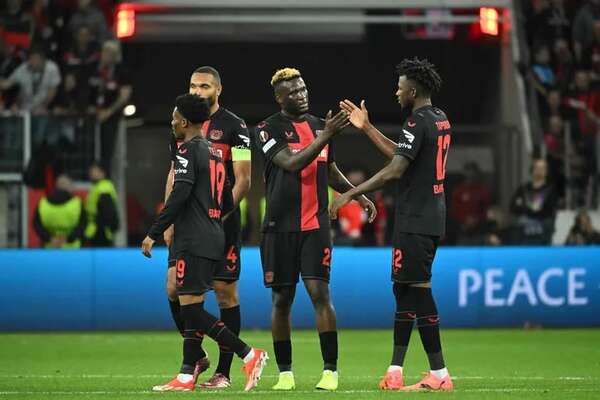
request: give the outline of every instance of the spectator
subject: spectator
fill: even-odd
[[[486,246],[499,246],[505,244],[510,241],[507,230],[507,217],[505,212],[498,206],[491,206],[487,211],[482,234],[483,241],[482,244]]]
[[[0,34],[0,81],[7,79],[18,66],[23,62],[23,58],[17,50],[15,46],[8,44]],[[16,100],[19,88],[15,86],[8,90],[0,91],[0,111],[11,109]]]
[[[132,89],[128,71],[122,66],[119,46],[118,42],[113,41],[109,41],[103,44],[99,66],[95,74],[90,81],[92,88],[93,96],[96,102],[96,109],[98,121],[100,123],[101,147],[101,158],[103,165],[110,169],[117,132],[123,109],[131,97]]]
[[[575,68],[573,58],[568,43],[565,39],[557,39],[553,46],[553,69],[555,73],[557,86],[562,90],[567,90],[572,81]]]
[[[563,120],[559,115],[554,115],[549,118],[547,128],[544,136],[544,140],[547,152],[547,161],[550,174],[554,181],[558,192],[561,196],[564,194],[565,184],[564,162],[565,158],[564,135],[564,125]]]
[[[32,23],[33,32],[32,41],[33,43],[42,44],[44,49],[51,58],[58,57],[60,33],[59,31],[62,20],[54,15],[53,11],[57,7],[49,7],[48,1],[44,0],[34,0],[28,13]]]
[[[575,126],[580,149],[586,160],[587,165],[586,174],[588,177],[588,186],[592,188],[597,169],[596,143],[597,137],[598,127],[600,123],[600,93],[592,88],[590,84],[590,75],[587,71],[579,70],[575,76],[575,90],[567,100],[567,104],[576,111],[577,117]]]
[[[80,26],[74,35],[72,43],[68,50],[63,55],[63,64],[67,72],[74,74],[78,81],[87,83],[87,82],[97,66],[100,56],[99,48],[97,43],[93,42],[89,28],[86,26]]]
[[[78,5],[78,9],[71,17],[69,24],[69,29],[72,34],[75,34],[82,25],[88,28],[94,40],[98,43],[102,43],[107,40],[112,39],[106,23],[104,16],[93,3],[92,0],[79,0]]]
[[[78,106],[77,109],[82,113],[86,111],[90,105],[91,90],[90,85],[90,80],[97,71],[100,54],[98,45],[93,41],[88,27],[80,26],[73,39],[73,43],[63,56],[63,65],[66,74],[72,75],[75,80],[75,86],[72,91],[72,95],[76,100]]]
[[[565,243],[567,245],[591,245],[600,244],[600,232],[596,231],[593,226],[589,215],[586,210],[581,210],[577,215]]]
[[[545,115],[549,117],[554,116],[558,116],[562,118],[568,118],[571,114],[571,109],[564,104],[563,98],[560,91],[556,89],[553,89],[548,92],[546,99]]]
[[[583,56],[582,65],[586,68],[590,70],[592,75],[592,81],[596,82],[600,81],[600,20],[596,20],[594,23],[594,39],[590,46],[584,51]]]
[[[52,111],[53,115],[60,116],[74,116],[80,111],[81,107],[77,94],[76,79],[73,74],[67,74],[59,88],[58,92],[53,103]]]
[[[490,188],[481,181],[481,171],[477,163],[473,162],[467,162],[464,167],[464,180],[456,186],[452,193],[450,205],[450,216],[458,224],[457,240],[457,244],[478,244],[475,242],[480,242],[481,233],[491,199]]]
[[[56,189],[49,195],[42,198],[39,203],[34,215],[33,226],[44,247],[51,248],[80,248],[85,226],[85,213],[83,209],[81,198],[73,195],[73,184],[70,178],[66,175],[60,175],[56,181]]]
[[[48,113],[48,109],[54,98],[61,80],[61,76],[57,65],[52,61],[46,59],[44,51],[39,48],[32,48],[29,53],[27,61],[22,63],[8,78],[0,81],[0,90],[6,90],[18,86],[19,88],[16,103],[11,107],[15,110],[30,112],[36,117],[32,119],[32,125],[31,132],[33,144],[37,147],[47,140],[46,133],[48,121],[46,117]]]
[[[92,187],[86,199],[85,207],[87,215],[87,225],[85,231],[85,237],[91,246],[96,247],[112,247],[114,244],[114,236],[119,227],[119,220],[117,208],[117,194],[112,181],[108,179],[104,168],[99,164],[93,164],[89,170],[89,177],[92,183]]]
[[[535,30],[533,42],[538,44],[541,40],[547,43],[551,43],[559,39],[567,39],[570,37],[571,23],[566,11],[563,0],[550,0],[534,17],[532,22]]]
[[[582,61],[584,56],[583,51],[591,45],[594,39],[594,21],[600,18],[600,0],[588,0],[579,10],[574,19],[572,33],[575,56],[576,60],[578,63]]]
[[[538,99],[545,98],[547,95],[549,90],[556,85],[556,77],[550,65],[550,52],[547,46],[540,46],[535,52],[535,61],[532,67],[532,75],[534,87],[538,93]]]
[[[61,80],[61,76],[57,65],[52,61],[46,59],[44,51],[40,48],[32,48],[29,53],[27,62],[23,62],[8,78],[0,81],[0,89],[5,90],[18,85],[19,89],[18,104],[20,109],[26,111],[30,111],[36,114],[46,114],[48,111],[48,106],[52,101],[55,95]]]
[[[358,203],[354,201],[352,201],[340,209],[338,214],[339,230],[340,235],[335,241],[341,244],[352,245],[361,245],[363,240],[363,227],[367,221],[368,215]],[[359,185],[366,180],[366,173],[361,169],[355,169],[348,172],[347,177],[350,182],[355,186]]]
[[[545,245],[550,244],[553,232],[555,216],[558,203],[558,197],[553,185],[549,183],[547,178],[548,168],[546,161],[542,159],[534,159],[531,171],[532,180],[518,188],[511,202],[511,211],[516,219],[516,240],[517,244],[529,245]]]

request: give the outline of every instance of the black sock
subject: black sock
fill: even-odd
[[[202,348],[203,334],[202,330],[198,329],[198,320],[197,311],[203,307],[203,303],[181,306],[181,316],[184,320],[185,328],[183,334],[183,360],[180,373],[187,374],[193,374],[195,367],[197,361],[206,356],[206,354]]]
[[[237,336],[239,335],[241,324],[240,305],[233,307],[224,309],[220,309],[221,320],[230,331]],[[220,346],[219,362],[215,372],[222,374],[228,378],[229,376],[234,353],[228,348]]]
[[[186,330],[188,329],[187,321],[191,319],[196,332],[207,335],[217,342],[221,346],[226,347],[230,349],[241,358],[245,357],[252,349],[228,329],[223,322],[204,310],[202,302],[181,307],[182,316],[186,322]]]
[[[416,311],[414,293],[408,286],[395,282],[393,288],[396,301],[396,308],[394,326],[394,347],[391,365],[403,366],[404,361],[416,317]]]
[[[338,350],[337,331],[331,331],[327,332],[319,333],[320,345],[323,359],[324,363],[324,370],[336,371],[337,369]]]
[[[441,346],[439,327],[439,318],[437,308],[433,297],[431,288],[412,287],[416,294],[417,304],[417,324],[423,346],[427,354],[429,361],[431,370],[438,370],[445,367]]]
[[[172,317],[175,324],[178,330],[183,337],[184,334],[184,323],[182,317],[181,318],[180,305],[179,300],[173,301],[169,299],[169,305]]]
[[[291,371],[292,363],[292,351],[291,340],[284,340],[282,341],[274,341],[273,344],[276,361],[280,372]]]

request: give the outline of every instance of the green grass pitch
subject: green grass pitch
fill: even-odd
[[[240,361],[235,359],[233,369],[233,387],[223,392],[153,393],[149,389],[154,385],[164,383],[177,373],[181,357],[180,337],[174,332],[125,332],[63,333],[0,333],[0,399],[190,399],[194,398],[229,399],[251,398],[268,399],[373,399],[386,398],[419,399],[431,398],[488,399],[600,399],[600,329],[578,330],[442,330],[446,360],[456,388],[455,393],[412,393],[382,392],[376,387],[391,358],[392,331],[361,330],[344,330],[340,332],[339,391],[331,393],[313,391],[322,367],[317,333],[313,331],[297,331],[293,333],[294,370],[297,388],[292,392],[275,392],[269,389],[276,382],[277,368],[272,354],[259,386],[249,393],[242,393],[243,381],[240,370]],[[406,383],[414,383],[428,366],[417,331],[413,331],[411,345],[405,366]],[[249,344],[272,351],[269,331],[245,331],[241,335]],[[204,344],[216,367],[218,350],[210,339]]]

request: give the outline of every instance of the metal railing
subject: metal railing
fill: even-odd
[[[89,189],[88,172],[89,164],[100,159],[100,126],[94,116],[35,116],[28,113],[0,115],[0,222],[6,222],[4,230],[0,229],[0,247],[26,247],[28,243],[30,220],[29,222],[28,185],[43,186],[46,165],[52,165],[58,170],[66,173],[74,179],[77,188]],[[126,141],[126,125],[122,122],[118,125],[117,144],[112,163],[113,180],[119,193],[119,209],[122,222],[121,232],[117,234],[117,245],[125,245],[126,241],[125,177]]]

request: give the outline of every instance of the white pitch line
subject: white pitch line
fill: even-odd
[[[156,392],[146,391],[36,391],[0,391],[0,395],[131,395],[153,394]],[[517,393],[521,392],[542,393],[547,393],[548,389],[541,388],[537,389],[533,388],[480,388],[476,389],[458,389],[454,392],[461,393]],[[259,396],[272,395],[281,396],[281,393],[277,391],[271,391],[255,390],[250,392],[238,391],[227,391],[228,394],[261,395]],[[346,394],[381,393],[381,390],[338,390],[334,392],[330,392],[331,395],[340,394]],[[598,389],[592,388],[566,388],[562,389],[552,389],[553,392],[598,392]],[[322,393],[321,391],[313,390],[295,390],[286,392],[286,396],[300,395],[305,394]]]
[[[21,378],[34,379],[113,379],[162,378],[172,378],[173,374],[92,374],[70,375],[54,374],[56,375],[46,374],[0,374],[0,378],[15,379]],[[496,376],[492,377],[486,376],[452,376],[452,380],[513,380],[517,381],[522,380],[553,380],[576,381],[591,381],[600,380],[600,377],[584,376],[566,376],[554,377],[550,376],[546,377],[538,376]],[[380,379],[383,375],[363,375],[357,376],[340,374],[341,379],[355,380],[364,379]],[[312,379],[317,379],[321,375],[300,375],[301,378]],[[419,375],[408,375],[404,378],[413,379],[417,379],[423,377]],[[276,378],[280,375],[262,375],[263,378]]]

